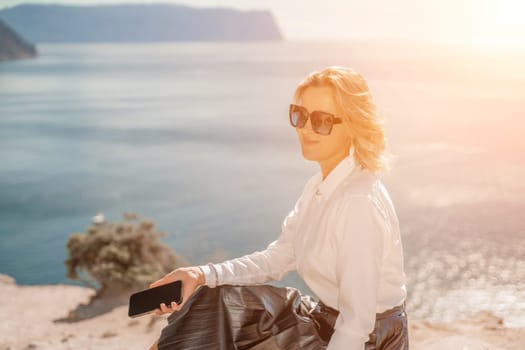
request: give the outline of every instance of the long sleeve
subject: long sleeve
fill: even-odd
[[[371,332],[373,331],[375,324],[377,293],[385,244],[391,234],[388,218],[381,209],[377,201],[370,195],[355,195],[347,198],[342,207],[339,217],[341,218],[336,227],[336,237],[338,244],[336,275],[338,286],[338,304],[339,314],[334,327],[334,333],[328,345],[327,350],[363,350]]]
[[[199,266],[205,274],[206,284],[211,287],[224,284],[229,284],[244,285],[262,283],[271,280],[279,280],[290,271],[295,269],[295,256],[293,243],[298,219],[298,215],[302,202],[303,194],[294,205],[294,207],[285,218],[282,224],[281,233],[277,240],[270,243],[265,250],[256,252],[219,263],[210,263]]]

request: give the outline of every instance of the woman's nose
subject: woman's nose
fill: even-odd
[[[311,118],[308,118],[304,126],[305,129],[310,129],[308,130],[313,131],[312,125],[311,122]]]

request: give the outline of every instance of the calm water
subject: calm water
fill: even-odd
[[[400,217],[409,287],[408,308],[412,317],[448,320],[486,308],[505,318],[508,325],[525,325],[525,141],[525,70],[523,57],[483,56],[471,53],[438,51],[421,47],[392,47],[351,43],[284,42],[280,43],[194,43],[123,45],[41,45],[39,59],[0,64],[0,272],[14,276],[19,284],[68,283],[63,262],[66,257],[65,241],[72,232],[85,232],[95,212],[102,211],[109,220],[120,220],[123,213],[130,210],[155,221],[159,230],[169,233],[163,240],[196,265],[262,249],[279,234],[281,222],[292,207],[306,179],[318,170],[317,165],[302,159],[294,131],[288,126],[287,111],[295,85],[310,71],[334,64],[354,67],[366,77],[381,112],[385,115],[390,148],[398,158],[391,173],[383,177]],[[311,293],[296,274],[291,274],[279,285],[292,285]]]

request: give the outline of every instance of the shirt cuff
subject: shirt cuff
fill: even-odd
[[[218,284],[218,276],[216,268],[215,268],[213,263],[209,263],[207,264],[198,266],[204,274],[205,278],[205,284],[209,287],[213,288],[217,286]]]

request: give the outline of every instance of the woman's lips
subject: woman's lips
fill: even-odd
[[[317,140],[303,139],[303,143],[306,145],[311,146],[309,145],[314,145],[320,142],[320,141]]]

